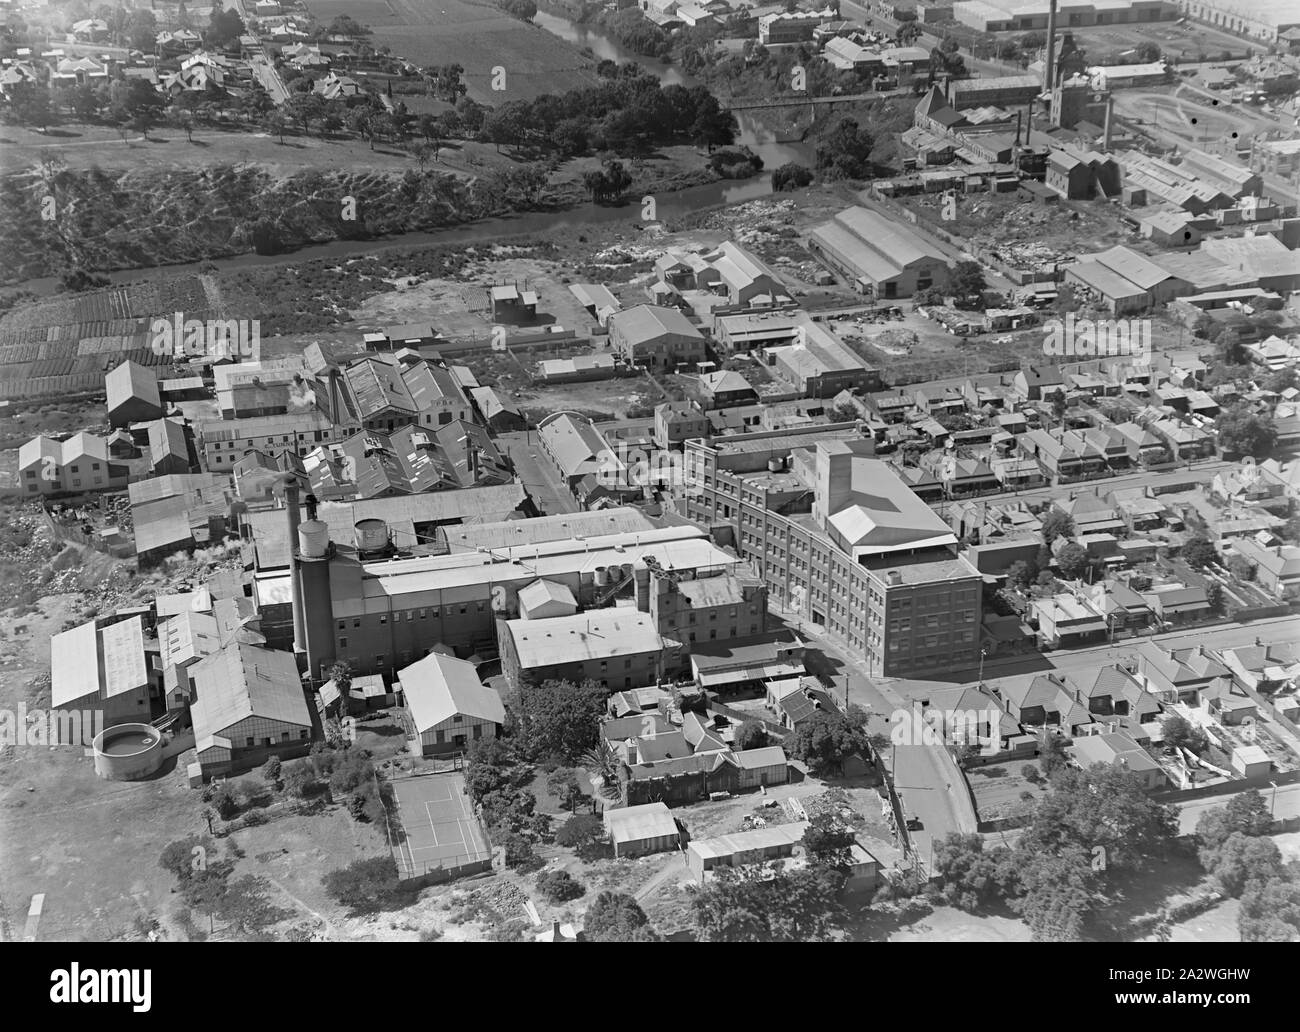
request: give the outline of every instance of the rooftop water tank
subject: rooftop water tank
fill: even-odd
[[[376,518],[369,518],[358,521],[355,525],[355,540],[358,551],[365,552],[377,552],[386,550],[389,544],[389,540],[387,526],[384,520]]]
[[[329,532],[327,524],[319,520],[308,520],[300,524],[298,530],[300,555],[304,558],[316,559],[325,557],[328,551],[329,541]]]

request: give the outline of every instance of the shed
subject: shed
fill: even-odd
[[[679,848],[681,837],[676,822],[667,806],[662,801],[639,805],[606,810],[604,814],[604,825],[613,845],[615,857],[645,855]]]

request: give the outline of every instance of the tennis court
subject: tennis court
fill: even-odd
[[[474,815],[472,805],[465,792],[463,776],[455,773],[445,773],[393,781],[392,790],[397,803],[394,816],[398,826],[394,850],[403,866],[413,874],[420,874],[437,867],[452,869],[491,860],[490,849]]]

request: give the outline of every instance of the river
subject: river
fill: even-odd
[[[215,267],[218,271],[355,256],[394,248],[477,243],[487,239],[540,236],[554,229],[557,219],[567,226],[640,222],[640,208],[634,203],[616,207],[582,203],[560,212],[527,212],[433,230],[367,240],[335,240],[276,255],[246,254],[164,266],[162,270],[174,275],[192,274]],[[657,217],[665,221],[711,207],[740,203],[772,194],[769,172],[787,162],[810,163],[806,144],[776,142],[773,134],[755,124],[745,112],[737,115],[740,131],[737,140],[762,158],[766,171],[748,180],[721,181],[656,195]],[[598,58],[637,63],[665,84],[696,85],[696,80],[672,66],[636,55],[593,27],[578,24],[560,14],[538,11],[535,20],[539,26],[580,47],[589,48]],[[1,288],[4,292],[26,289],[43,296],[58,292],[60,280],[51,276]],[[136,268],[101,273],[116,284],[139,281],[158,269]]]

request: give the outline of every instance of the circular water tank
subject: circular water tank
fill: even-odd
[[[110,780],[130,781],[147,777],[157,771],[162,761],[162,734],[155,727],[140,723],[125,723],[106,728],[97,735],[92,743],[95,771],[99,777]]]
[[[604,587],[608,585],[608,571],[606,566],[600,565],[594,568],[594,582],[597,587]]]
[[[783,459],[775,456],[768,459],[768,470],[774,472],[780,472],[783,467]]]
[[[384,520],[376,518],[369,518],[356,522],[355,527],[355,534],[356,546],[359,551],[366,552],[384,551],[388,546],[389,542],[387,526]]]
[[[329,535],[328,526],[321,520],[307,520],[298,526],[300,555],[305,558],[322,558],[327,554],[329,543]]]

